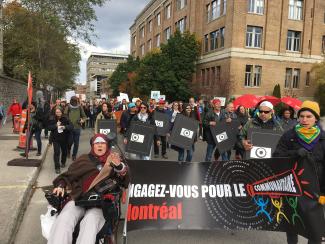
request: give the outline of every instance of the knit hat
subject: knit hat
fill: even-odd
[[[131,108],[136,107],[135,103],[129,103],[128,106],[128,108]]]
[[[309,112],[313,113],[317,120],[321,119],[320,118],[320,108],[318,103],[316,102],[307,100],[302,103],[301,108],[298,112],[298,118],[300,114],[300,113],[304,111],[311,111]]]
[[[271,102],[267,101],[263,101],[259,106],[259,107],[262,106],[269,107],[267,108],[273,109],[273,104]]]

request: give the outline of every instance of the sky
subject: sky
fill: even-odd
[[[95,45],[90,45],[82,41],[78,41],[81,51],[80,74],[77,78],[77,83],[86,84],[86,62],[91,52],[104,52],[128,54],[130,49],[130,38],[129,27],[133,24],[136,17],[143,9],[150,0],[109,0],[102,8],[96,8],[96,12],[98,20],[95,24],[95,33],[98,37],[93,39]]]

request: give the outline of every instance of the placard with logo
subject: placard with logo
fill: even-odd
[[[249,159],[262,159],[271,158],[273,153],[274,152],[279,141],[283,133],[282,131],[273,130],[267,129],[263,129],[251,128],[249,129],[248,130],[248,138],[253,146],[253,147],[249,153],[246,153],[246,158]]]
[[[105,119],[101,119],[103,120],[98,120],[98,131],[95,133],[99,133],[107,135],[112,132],[116,134],[117,135],[117,124],[115,119],[111,119],[107,120]],[[115,140],[117,140],[117,136],[116,138]]]
[[[233,119],[230,123],[224,122],[226,121],[218,122],[217,122],[216,126],[210,126],[211,133],[213,137],[219,152],[224,152],[232,149],[234,146],[237,140],[237,136],[239,132],[240,121]]]
[[[128,136],[127,138],[128,142],[126,146],[126,152],[138,154],[145,156],[149,156],[150,155],[151,147],[153,142],[153,138],[155,131],[155,126],[148,124],[140,122],[132,122],[128,131]]]
[[[169,139],[169,143],[178,147],[183,148],[189,150],[192,146],[197,135],[198,125],[199,127],[199,122],[196,120],[192,119],[180,114],[179,113],[176,117],[173,128],[171,133],[171,137]]]
[[[165,136],[169,131],[170,130],[169,117],[166,113],[163,113],[155,111],[153,117],[154,123],[156,127],[156,133],[154,134],[161,136]]]

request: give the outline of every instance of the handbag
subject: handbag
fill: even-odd
[[[42,232],[43,237],[47,239],[48,240],[53,225],[56,219],[58,214],[56,209],[49,205],[47,207],[47,211],[45,215],[40,215],[41,226]]]

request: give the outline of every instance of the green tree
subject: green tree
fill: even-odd
[[[313,69],[312,70],[312,82],[316,85],[315,96],[316,101],[318,102],[320,106],[321,114],[323,117],[325,114],[325,62],[322,62],[322,63],[314,65]]]
[[[4,69],[6,74],[12,77],[19,79],[26,80],[27,75],[29,70],[32,71],[33,79],[39,88],[41,86],[52,85],[60,90],[64,90],[73,86],[75,78],[79,72],[79,66],[80,56],[78,47],[70,43],[67,39],[66,34],[59,21],[51,20],[51,22],[46,21],[41,14],[28,11],[17,2],[13,2],[5,6],[7,7],[4,10]]]
[[[280,84],[276,84],[278,85],[275,85],[273,92],[273,96],[279,98],[281,98],[281,91]]]

